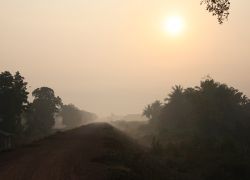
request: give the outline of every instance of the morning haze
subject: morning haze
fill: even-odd
[[[173,85],[178,84],[185,86],[195,86],[204,76],[209,75],[219,81],[227,83],[243,91],[246,95],[250,96],[250,78],[249,73],[250,61],[249,47],[250,39],[250,14],[248,10],[250,3],[246,1],[233,1],[229,21],[220,26],[197,0],[181,0],[177,2],[169,0],[129,0],[125,1],[113,0],[35,0],[11,0],[0,2],[0,71],[8,70],[12,72],[20,71],[29,83],[30,91],[41,86],[47,86],[53,88],[58,96],[63,97],[65,103],[73,102],[79,107],[104,116],[111,113],[122,114],[141,113],[144,106],[156,99],[164,99]],[[161,25],[172,14],[178,14],[182,19],[185,25],[181,33],[175,37],[170,36]]]
[[[0,180],[250,180],[250,78],[249,74],[250,62],[249,44],[250,40],[250,2],[230,0],[103,0],[0,0]]]

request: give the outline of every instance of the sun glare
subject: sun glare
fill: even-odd
[[[184,25],[183,19],[179,16],[171,16],[167,18],[164,23],[164,27],[166,31],[167,32],[171,35],[173,36],[177,36],[178,35],[183,31]]]

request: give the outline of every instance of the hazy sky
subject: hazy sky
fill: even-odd
[[[64,103],[72,103],[83,109],[103,115],[113,113],[119,114],[134,113],[140,113],[145,105],[156,99],[164,99],[174,84],[181,84],[185,86],[197,85],[202,78],[208,74],[218,81],[224,82],[239,89],[250,97],[250,14],[249,10],[250,1],[242,0],[232,0],[231,14],[228,22],[222,25],[218,24],[216,18],[206,11],[204,6],[200,6],[200,0],[69,0],[0,0],[0,71],[8,70],[12,72],[19,70],[29,83],[30,91],[41,86],[47,86],[53,88],[57,94],[63,99]],[[185,30],[177,37],[170,37],[161,25],[165,19],[174,14],[180,15],[185,23]]]

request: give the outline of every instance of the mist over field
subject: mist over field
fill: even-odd
[[[145,1],[137,0],[70,0],[10,0],[0,2],[0,180],[168,180],[250,180],[250,80],[249,71],[250,15],[249,10],[250,2],[229,0],[149,0]]]

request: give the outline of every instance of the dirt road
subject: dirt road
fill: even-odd
[[[81,179],[92,180],[107,179],[107,170],[108,166],[103,163],[98,162],[97,158],[105,156],[107,152],[107,145],[110,145],[109,139],[115,136],[123,136],[111,126],[104,123],[99,123],[97,124],[92,124],[81,127],[77,129],[66,132],[58,133],[57,134],[40,141],[18,149],[0,154],[0,180],[76,180]]]

